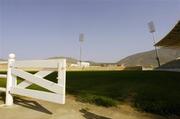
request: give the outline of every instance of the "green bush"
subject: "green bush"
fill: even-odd
[[[158,114],[165,115],[180,115],[180,76],[178,72],[173,72],[151,71],[92,71],[94,72],[86,71],[81,72],[67,72],[66,88],[66,92],[77,97],[77,99],[83,102],[86,102],[107,107],[113,106],[117,106],[121,102],[130,101],[130,104],[134,104],[136,108],[142,111]],[[57,72],[56,72],[44,77],[52,81],[57,82]],[[27,87],[33,89],[47,91],[47,90],[40,87],[36,85],[31,85],[33,86]],[[6,87],[6,80],[0,80],[0,86]],[[18,78],[18,83],[20,80]]]
[[[138,109],[142,111],[163,115],[180,115],[180,80],[180,76],[178,72],[174,72],[152,71],[100,71],[92,72],[67,72],[67,93],[72,94],[82,101],[93,103],[99,105],[106,106],[106,105],[110,106],[117,105],[118,102],[125,102],[130,101],[130,104],[134,105]]]

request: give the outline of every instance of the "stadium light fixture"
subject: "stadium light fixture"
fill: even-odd
[[[154,23],[152,22],[154,21],[150,21],[148,24],[149,32],[152,34],[154,46],[155,48],[155,53],[157,62],[159,67],[160,67],[160,60],[158,54],[157,47],[154,45],[156,44],[155,37],[154,33],[156,32]]]
[[[84,41],[84,33],[80,33],[79,37],[80,47],[80,54],[79,61],[81,67],[82,59],[82,44]]]

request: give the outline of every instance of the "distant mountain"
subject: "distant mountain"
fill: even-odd
[[[2,59],[0,59],[0,63],[2,61],[6,61],[8,60]]]
[[[51,57],[47,59],[66,59],[68,65],[69,64],[75,64],[79,61],[77,59],[69,57]]]
[[[68,65],[69,64],[77,64],[78,61],[80,61],[74,58],[68,57],[52,57],[47,59],[66,59]],[[84,62],[89,62],[91,66],[92,65],[98,65],[100,64],[93,61],[86,61]]]
[[[153,50],[145,52],[135,54],[127,57],[117,62],[119,64],[126,66],[136,66],[140,65],[146,67],[156,67],[158,66],[157,61],[155,58],[155,51]],[[158,49],[158,53],[161,64],[164,64],[177,58],[178,57],[180,57],[180,49],[174,49],[160,48],[162,49]]]

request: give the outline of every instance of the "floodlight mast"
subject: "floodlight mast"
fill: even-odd
[[[80,56],[79,61],[81,67],[82,61],[82,44],[84,41],[84,34],[82,33],[81,32],[79,36],[80,48]]]
[[[157,47],[154,45],[156,44],[155,37],[154,32],[155,34],[155,27],[153,21],[151,21],[148,23],[149,31],[152,35],[153,39],[153,42],[155,50],[156,59],[159,67],[160,67],[160,60],[158,54]]]

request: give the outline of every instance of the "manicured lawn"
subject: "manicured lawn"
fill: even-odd
[[[66,90],[68,94],[71,94],[76,96],[78,100],[108,107],[109,106],[115,106],[123,102],[127,102],[138,109],[144,111],[164,115],[169,115],[173,114],[180,115],[180,73],[171,72],[151,71],[84,71],[82,72],[67,72]],[[57,74],[58,73],[54,73],[46,77],[50,80],[55,81]],[[0,85],[3,86],[6,83],[1,80],[0,79]],[[41,88],[34,85],[30,88],[39,89]]]

